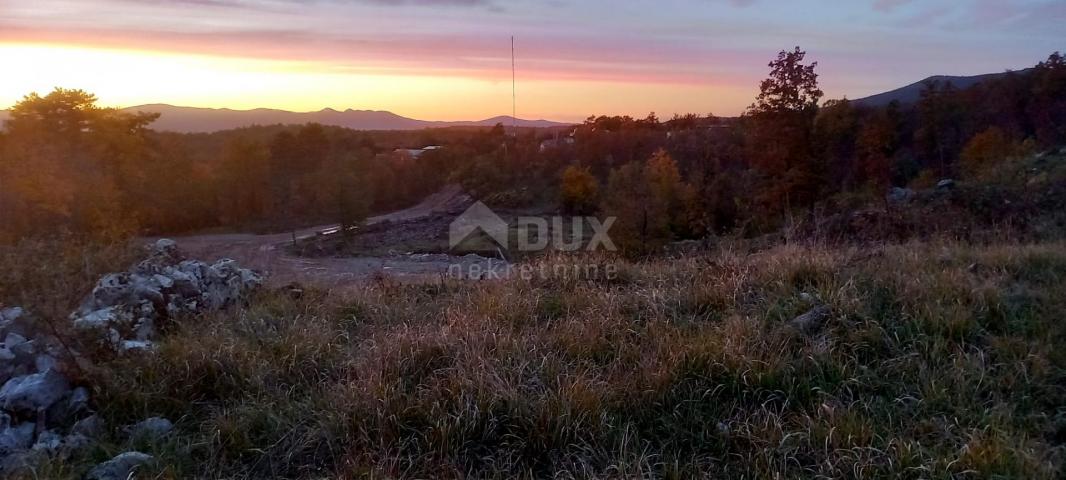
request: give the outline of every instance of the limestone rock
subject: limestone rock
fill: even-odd
[[[123,340],[119,346],[119,352],[124,354],[137,353],[150,352],[154,350],[154,345],[151,341],[143,340]]]
[[[210,265],[200,261],[184,259],[173,241],[164,239],[156,242],[150,249],[150,256],[127,271],[104,275],[71,318],[77,328],[84,331],[94,331],[113,349],[120,352],[149,350],[161,322],[176,316],[221,309],[242,301],[251,291],[259,288],[263,281],[260,275],[250,270],[242,268],[233,260],[224,259]]]
[[[78,434],[72,434],[63,438],[57,453],[62,458],[68,458],[74,454],[91,446],[94,442],[88,437]]]
[[[9,425],[0,425],[0,456],[4,456],[18,451],[30,448],[33,443],[36,426],[34,422],[26,422],[15,426]],[[0,423],[10,423],[10,417],[6,417],[6,422],[0,420]]]
[[[26,336],[30,335],[32,328],[32,321],[26,311],[20,307],[8,307],[4,308],[0,308],[0,336],[5,336],[10,333],[13,332]]]
[[[63,376],[52,369],[45,372],[16,377],[9,380],[0,388],[0,407],[6,410],[34,414],[41,409],[46,409],[65,396],[71,390],[68,380]]]
[[[85,416],[90,412],[89,401],[89,393],[87,389],[83,387],[77,387],[64,397],[52,405],[47,411],[47,426],[51,428],[71,426],[77,419]]]
[[[31,448],[34,450],[50,452],[58,451],[63,442],[63,436],[53,430],[48,430],[41,433]]]
[[[906,204],[915,198],[916,194],[914,190],[907,188],[893,187],[886,195],[886,200],[891,204]]]
[[[97,438],[101,436],[105,433],[105,426],[102,419],[95,414],[78,421],[71,427],[71,435],[81,435],[90,438]]]
[[[136,439],[153,441],[164,437],[172,431],[173,427],[173,423],[165,418],[159,417],[153,417],[144,420],[134,425],[130,426],[127,430],[131,438]]]
[[[135,472],[137,468],[153,460],[152,456],[140,452],[133,451],[120,454],[111,459],[96,466],[85,476],[89,480],[127,480]]]
[[[813,333],[820,329],[829,317],[831,311],[829,307],[823,305],[819,305],[790,321],[789,324],[801,332],[807,334]]]

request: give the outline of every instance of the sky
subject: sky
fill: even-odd
[[[515,37],[518,117],[578,121],[594,114],[672,117],[675,113],[738,115],[753,101],[768,64],[780,50],[801,46],[817,67],[827,98],[857,98],[903,86],[935,74],[969,75],[1025,68],[1066,47],[1066,1],[1062,0],[657,0],[0,0],[0,108],[7,108],[29,92],[46,93],[55,87],[80,88],[96,94],[103,105],[123,107],[151,103],[234,109],[273,108],[307,112],[324,108],[386,110],[408,117],[431,120],[471,120],[511,113],[511,36]]]

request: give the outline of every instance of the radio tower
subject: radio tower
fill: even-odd
[[[511,45],[512,67],[512,131],[513,129],[512,135],[517,139],[517,129],[516,106],[516,82],[515,55],[514,36],[511,36]]]

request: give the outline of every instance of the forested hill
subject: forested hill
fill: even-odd
[[[255,125],[291,125],[312,123],[349,128],[356,130],[413,130],[459,126],[491,126],[500,123],[510,126],[512,122],[510,115],[475,121],[461,121],[449,122],[420,120],[405,117],[386,111],[356,110],[349,109],[340,111],[329,108],[313,112],[295,112],[272,109],[239,110],[183,107],[160,104],[127,107],[124,111],[160,113],[161,117],[153,125],[154,130],[192,133],[225,130]],[[562,123],[545,120],[532,120],[518,119],[517,125],[521,127],[535,127],[542,128],[567,125]]]
[[[233,129],[255,125],[293,125],[311,123],[343,127],[358,130],[414,130],[462,126],[492,126],[498,123],[511,126],[512,116],[501,116],[475,121],[431,121],[408,118],[387,111],[351,110],[340,111],[328,108],[313,112],[296,112],[263,108],[248,110],[217,109],[174,106],[165,104],[149,104],[125,108],[124,111],[160,113],[161,117],[151,125],[154,130],[187,133],[201,133]],[[1001,78],[1010,74],[1025,75],[1031,72],[1032,68],[1013,72],[996,73],[970,76],[932,76],[918,82],[890,91],[854,100],[852,104],[871,107],[883,107],[896,100],[902,104],[913,104],[920,100],[921,93],[929,83],[936,82],[942,85],[951,84],[955,89],[964,90],[984,82]],[[516,124],[521,127],[546,128],[568,125],[566,123],[543,120],[528,120],[519,118]],[[0,110],[0,123],[9,117],[9,110]]]
[[[351,110],[340,111],[329,108],[313,112],[295,112],[272,109],[239,110],[185,107],[162,104],[151,104],[124,108],[127,113],[139,112],[160,113],[161,117],[151,125],[154,130],[184,133],[202,133],[233,129],[256,125],[295,125],[312,123],[349,128],[356,130],[414,130],[463,126],[492,126],[498,123],[511,126],[512,120],[510,116],[501,116],[475,121],[430,121],[408,118],[387,111]],[[518,119],[516,123],[520,127],[545,128],[568,125],[564,123],[545,120],[534,120]],[[0,109],[0,123],[8,118],[9,111]]]
[[[884,107],[894,101],[907,105],[916,103],[920,100],[922,91],[926,89],[928,84],[935,83],[945,85],[949,83],[956,89],[964,90],[990,80],[995,80],[1012,74],[1019,75],[1026,75],[1032,72],[1031,68],[1022,71],[987,74],[972,76],[948,76],[944,75],[932,76],[918,82],[887,92],[859,99],[852,101],[856,105],[872,107]]]

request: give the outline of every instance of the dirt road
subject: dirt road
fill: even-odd
[[[280,286],[295,282],[327,288],[342,288],[360,283],[373,276],[383,274],[401,281],[419,282],[437,280],[455,264],[469,270],[471,265],[489,264],[490,260],[482,257],[472,256],[459,257],[441,254],[411,254],[403,253],[382,257],[316,258],[299,257],[288,254],[284,247],[292,242],[294,233],[264,235],[246,234],[220,234],[173,237],[179,247],[191,257],[211,261],[222,258],[232,258],[245,266],[266,273],[269,286]],[[449,186],[413,207],[368,219],[367,224],[407,221],[464,208],[472,201],[458,186]],[[323,225],[294,232],[297,240],[305,239],[320,235],[337,233],[339,225]]]

